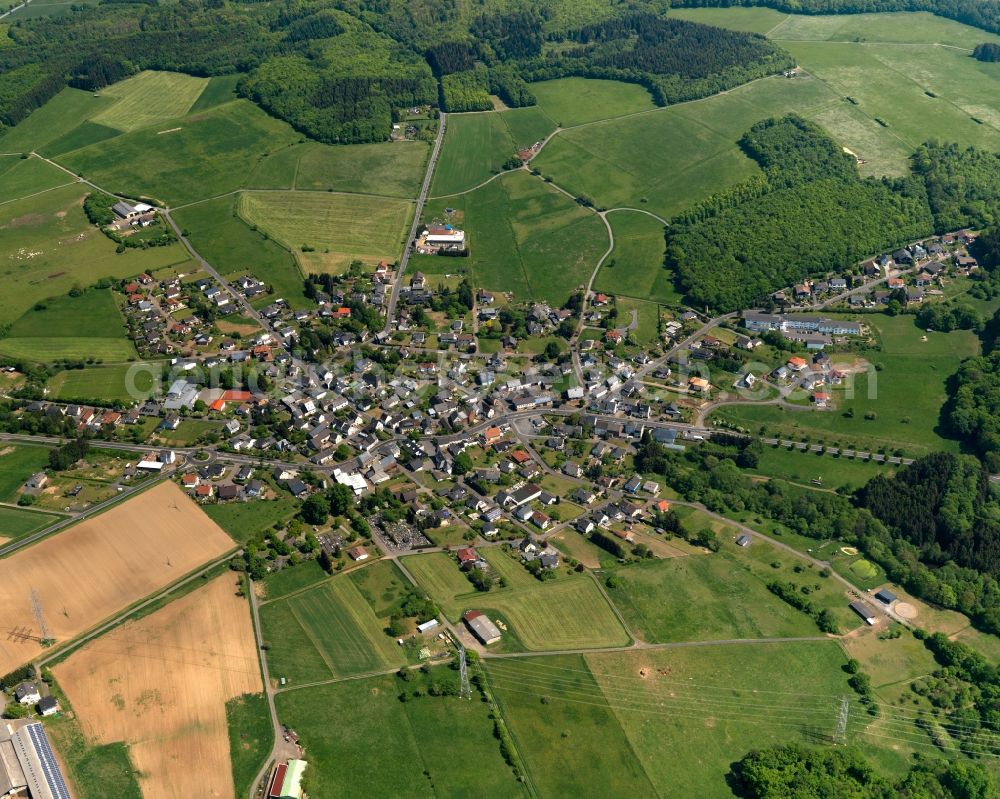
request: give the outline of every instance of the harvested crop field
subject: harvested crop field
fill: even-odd
[[[45,619],[57,643],[71,639],[115,613],[179,579],[201,565],[235,548],[234,541],[173,483],[167,481],[103,513],[13,555],[3,561],[4,580],[0,584],[0,673],[5,673],[37,656],[43,649],[39,642],[10,635],[16,629],[37,636],[39,632],[32,611],[31,593],[34,588],[44,608]]]
[[[233,574],[226,574],[146,617],[124,625],[86,645],[54,669],[54,674],[69,698],[87,738],[102,744],[126,742],[145,799],[179,799],[183,797],[231,797],[235,794],[231,769],[226,767],[230,757],[226,701],[263,690],[247,601],[235,594],[239,582]]]

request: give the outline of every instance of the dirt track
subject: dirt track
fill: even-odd
[[[86,645],[53,670],[68,697],[88,738],[103,743],[126,741],[146,799],[188,799],[192,797],[230,797],[234,796],[225,705],[231,697],[263,691],[247,600],[236,596],[237,577],[227,573],[149,616],[127,624]]]
[[[31,660],[44,650],[39,642],[15,634],[16,629],[37,637],[41,633],[32,610],[31,593],[33,588],[40,599],[51,635],[57,642],[69,640],[103,620],[233,548],[235,543],[174,484],[166,482],[108,511],[0,561],[0,675]]]

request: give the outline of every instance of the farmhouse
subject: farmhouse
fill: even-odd
[[[492,621],[479,611],[469,611],[463,615],[464,621],[473,635],[477,638],[485,645],[489,645],[500,640],[501,636],[500,631]]]
[[[41,696],[35,684],[30,682],[22,682],[14,688],[14,696],[18,703],[25,705],[34,705],[40,700]]]
[[[849,607],[863,619],[868,625],[874,625],[876,621],[876,617],[874,612],[869,606],[862,602],[855,600],[850,603]]]
[[[54,715],[59,712],[60,708],[58,701],[52,695],[41,697],[38,703],[38,710],[43,717]]]

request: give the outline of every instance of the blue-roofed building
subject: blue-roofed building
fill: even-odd
[[[35,722],[20,727],[10,734],[10,739],[27,788],[32,799],[72,799],[42,724]]]

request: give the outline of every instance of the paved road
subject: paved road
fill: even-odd
[[[439,127],[429,160],[421,190],[416,202],[413,221],[403,253],[398,266],[398,271],[390,297],[386,312],[386,319],[385,332],[391,332],[395,311],[407,266],[422,219],[423,208],[427,198],[444,137],[446,126],[446,114],[441,112],[439,118]]]
[[[263,646],[263,639],[259,615],[259,607],[252,581],[248,580],[250,605],[260,667],[273,728],[274,742],[270,753],[264,764],[252,782],[250,788],[249,799],[253,799],[257,794],[262,781],[266,779],[272,765],[276,762],[299,757],[299,751],[295,744],[285,740],[284,729],[279,720],[274,700],[275,690],[270,678],[266,655]]]

